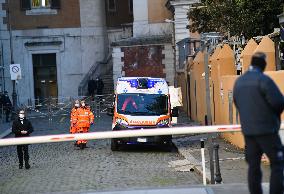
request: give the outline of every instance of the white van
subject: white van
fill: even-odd
[[[167,83],[164,78],[141,77],[122,77],[117,79],[117,85],[115,90],[115,94],[112,129],[113,131],[122,130],[145,130],[153,128],[171,127],[171,116],[177,116],[177,111],[171,111],[169,92],[169,88]],[[169,147],[171,147],[172,141],[172,136],[166,135],[168,136],[140,137],[135,137],[115,139],[111,139],[111,148],[114,152],[119,149],[119,145],[124,144],[157,144]]]

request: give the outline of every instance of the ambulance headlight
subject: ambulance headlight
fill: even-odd
[[[118,125],[122,125],[127,126],[128,124],[128,122],[127,121],[123,119],[118,118],[117,117],[116,122]]]
[[[159,127],[165,127],[169,125],[169,119],[165,119],[160,121],[159,121],[157,125]]]

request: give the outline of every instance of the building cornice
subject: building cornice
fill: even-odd
[[[168,0],[165,6],[173,13],[174,13],[175,8],[173,7],[178,6],[188,6],[193,4],[198,3],[201,1],[199,0]]]
[[[156,45],[160,44],[171,43],[172,42],[172,38],[171,35],[166,35],[162,36],[156,36],[138,37],[133,37],[125,39],[120,40],[115,42],[112,42],[111,45],[113,47],[119,47],[143,45]]]

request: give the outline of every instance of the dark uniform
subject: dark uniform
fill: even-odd
[[[28,137],[33,131],[33,127],[29,120],[28,120],[25,118],[18,118],[18,119],[14,121],[12,127],[12,131],[15,135],[16,138],[21,137]],[[17,145],[17,153],[19,161],[19,168],[21,169],[23,166],[23,159],[25,162],[25,168],[28,169],[30,168],[29,161],[28,145]]]
[[[263,153],[267,155],[270,161],[271,167],[270,194],[283,194],[283,172],[284,156],[283,147],[278,133],[281,122],[280,116],[284,108],[284,98],[280,91],[272,79],[267,76],[263,73],[266,65],[265,56],[263,53],[256,53],[252,58],[250,69],[244,74],[238,78],[235,84],[233,92],[233,96],[235,104],[240,114],[240,120],[245,140],[245,156],[249,167],[248,172],[248,181],[249,189],[251,194],[262,194],[261,182],[262,176],[260,164]]]

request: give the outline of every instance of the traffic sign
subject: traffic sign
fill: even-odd
[[[11,80],[18,80],[22,78],[21,73],[21,71],[20,64],[10,64],[10,70]]]

